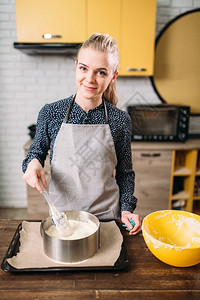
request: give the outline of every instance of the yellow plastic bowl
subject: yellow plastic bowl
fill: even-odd
[[[159,259],[165,263],[173,266],[180,267],[186,267],[195,265],[200,263],[200,216],[195,214],[183,211],[171,210],[165,210],[161,211],[157,211],[150,214],[145,217],[142,224],[142,230],[144,239],[147,246],[152,253]]]

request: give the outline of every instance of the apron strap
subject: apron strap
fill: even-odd
[[[106,101],[105,102],[104,97],[102,100],[104,107],[105,116],[106,124],[110,123],[109,122],[108,118],[108,114],[107,110]]]
[[[75,100],[75,96],[74,96],[70,104],[69,108],[63,121],[63,123],[67,123],[67,122],[69,118],[69,116],[71,112],[73,104]]]
[[[67,123],[70,114],[75,100],[75,96],[74,96],[70,104],[69,108],[63,121],[63,123]],[[108,116],[107,107],[104,99],[102,99],[102,102],[104,106],[105,118],[106,124],[107,124],[109,123],[108,118]]]

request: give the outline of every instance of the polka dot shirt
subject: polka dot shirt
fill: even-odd
[[[120,193],[120,201],[121,211],[126,210],[132,212],[136,207],[137,200],[133,195],[134,191],[135,175],[132,169],[131,148],[131,122],[130,117],[126,112],[119,109],[110,103],[106,102],[109,123],[115,147],[117,159],[116,174],[116,181],[119,187]],[[28,163],[34,158],[39,160],[42,166],[44,166],[44,162],[50,148],[50,164],[53,156],[53,149],[56,137],[67,112],[73,97],[72,95],[71,97],[54,102],[50,104],[46,104],[39,113],[37,123],[35,137],[27,155],[22,164],[22,169],[25,173]],[[74,101],[71,112],[69,116],[68,123],[77,124],[106,124],[104,106],[102,103],[97,107],[86,112]]]

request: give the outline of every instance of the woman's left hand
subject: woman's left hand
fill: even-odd
[[[135,235],[141,231],[142,219],[139,215],[131,213],[132,212],[126,211],[122,211],[121,217],[121,221],[130,229],[129,234],[131,235]],[[130,219],[131,219],[135,222],[135,226],[133,227],[129,220]]]

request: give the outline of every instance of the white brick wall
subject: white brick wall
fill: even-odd
[[[24,157],[23,145],[29,140],[27,127],[36,121],[37,115],[40,109],[45,103],[54,101],[68,96],[75,92],[74,75],[74,64],[73,60],[63,55],[59,56],[45,55],[31,56],[24,54],[13,48],[13,43],[16,39],[15,10],[15,0],[1,0],[0,3],[0,206],[7,206],[24,207],[27,205],[26,198],[26,186],[22,179],[21,164]],[[152,88],[149,78],[118,78],[117,87],[119,98],[119,107],[124,108],[128,101],[131,103],[134,101],[154,103],[159,101]],[[158,33],[167,22],[184,11],[193,9],[200,6],[200,0],[157,0],[157,14],[156,33]]]

